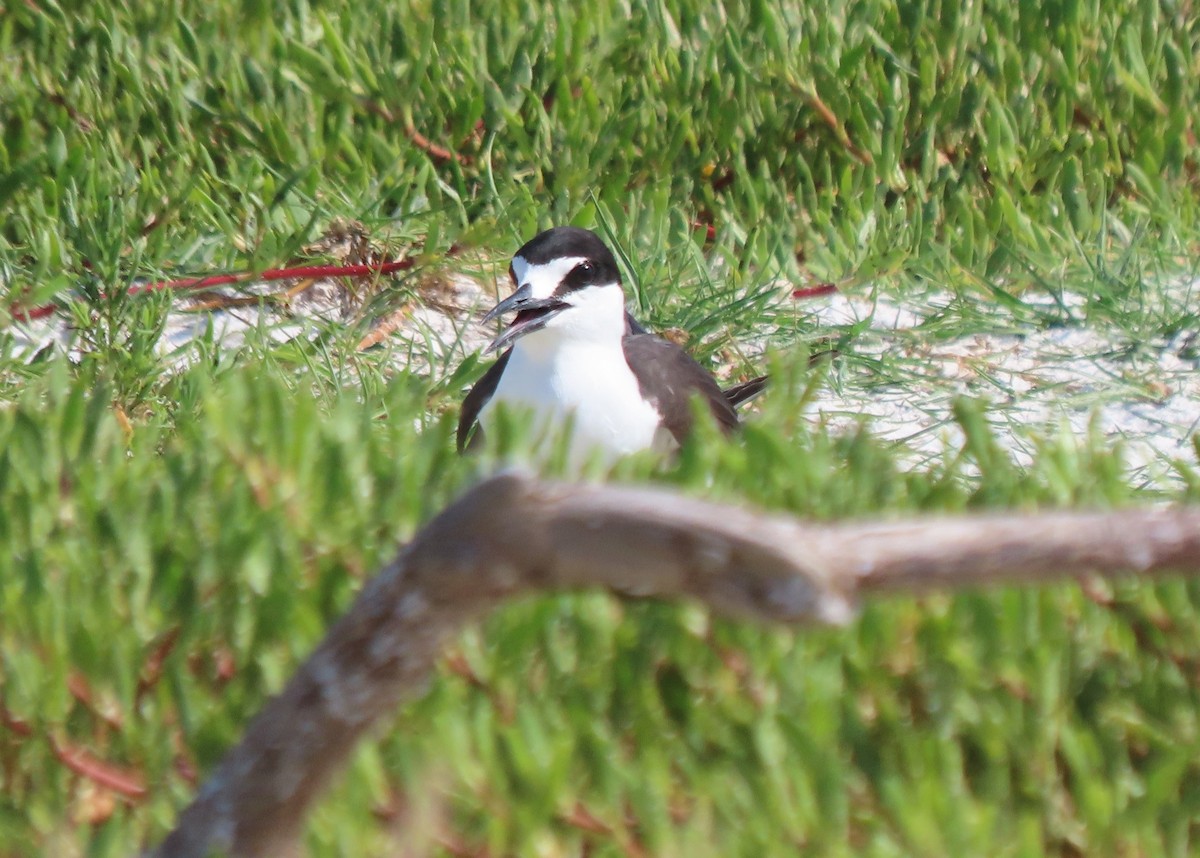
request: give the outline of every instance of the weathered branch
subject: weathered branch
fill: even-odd
[[[699,501],[656,490],[552,484],[510,474],[484,481],[434,519],[363,592],[279,696],[270,701],[182,815],[175,830],[154,854],[182,858],[223,851],[240,856],[292,855],[297,853],[306,809],[344,763],[357,740],[376,721],[421,688],[445,642],[474,617],[519,593],[597,586],[639,596],[694,598],[723,614],[784,623],[846,621],[861,594],[972,587],[1004,581],[1046,581],[1083,575],[1200,573],[1200,509],[1168,509],[922,520],[899,524],[814,525]]]

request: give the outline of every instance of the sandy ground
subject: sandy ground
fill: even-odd
[[[1013,333],[1013,325],[998,318],[998,332],[984,332],[942,341],[922,335],[921,325],[940,314],[953,299],[948,296],[925,296],[915,305],[834,295],[812,311],[817,324],[835,327],[870,320],[867,329],[853,344],[855,355],[892,359],[913,370],[893,383],[838,383],[837,373],[819,394],[814,405],[834,427],[855,425],[867,414],[874,434],[905,443],[918,458],[940,457],[947,445],[960,446],[963,434],[950,415],[954,398],[963,395],[984,398],[989,404],[988,417],[999,441],[1012,452],[1015,460],[1026,465],[1036,450],[1032,439],[1051,429],[1084,436],[1091,430],[1123,445],[1125,462],[1134,480],[1173,479],[1170,462],[1181,459],[1195,466],[1197,457],[1192,441],[1200,426],[1200,332],[1187,332],[1154,341],[1131,341],[1118,332],[1079,323]],[[1164,292],[1167,300],[1185,309],[1200,304],[1200,280],[1173,282]],[[1066,295],[1068,304],[1079,299]]]
[[[1157,342],[1129,342],[1116,332],[1077,324],[1024,331],[997,315],[995,328],[952,339],[927,335],[925,326],[946,310],[954,296],[930,293],[901,304],[894,298],[839,294],[794,304],[786,288],[780,288],[780,306],[801,316],[804,329],[817,332],[863,326],[851,346],[852,355],[834,365],[827,383],[807,408],[835,431],[858,426],[866,417],[872,433],[905,446],[913,462],[940,458],[962,443],[961,432],[951,417],[952,401],[961,395],[985,398],[997,438],[1021,464],[1029,462],[1035,448],[1033,438],[1050,428],[1083,435],[1092,430],[1123,444],[1132,480],[1172,482],[1171,460],[1197,461],[1192,439],[1200,428],[1200,346],[1194,331]],[[436,288],[381,318],[372,337],[398,367],[451,366],[486,343],[494,332],[476,321],[507,287],[453,274],[436,282]],[[343,325],[361,312],[356,300],[337,284],[323,280],[281,306],[250,305],[198,311],[193,298],[180,296],[158,348],[175,363],[186,363],[196,352],[188,345],[212,326],[213,339],[227,349],[241,349],[251,337],[281,342],[297,337],[314,337],[328,325]],[[12,327],[10,349],[28,358],[51,346],[77,358],[79,345],[62,315]],[[1200,279],[1169,284],[1164,299],[1181,307],[1200,305]],[[232,297],[280,288],[264,285],[222,294]]]

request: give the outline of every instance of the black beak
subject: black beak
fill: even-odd
[[[484,352],[488,353],[501,349],[522,336],[543,328],[553,316],[569,305],[557,298],[537,299],[532,297],[530,285],[524,285],[511,295],[499,303],[483,317],[482,323],[485,324],[509,312],[517,312],[516,318],[499,336],[488,345]]]

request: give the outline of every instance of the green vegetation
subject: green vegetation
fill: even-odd
[[[0,336],[0,855],[121,855],[162,835],[201,778],[376,567],[485,465],[453,455],[454,406],[474,365],[398,374],[384,349],[355,353],[361,330],[340,327],[280,346],[260,336],[233,353],[204,338],[169,356],[155,350],[171,297],[126,295],[134,280],[285,265],[339,217],[361,220],[387,255],[422,252],[420,267],[388,284],[369,309],[380,312],[446,270],[491,277],[537,228],[568,221],[599,228],[625,253],[638,313],[656,328],[684,327],[698,356],[740,362],[739,342],[764,337],[779,384],[736,445],[701,436],[670,466],[626,462],[618,478],[665,482],[696,494],[823,518],[979,508],[1125,504],[1200,496],[1196,460],[1168,462],[1176,482],[1133,486],[1111,441],[1030,427],[1035,462],[1018,468],[987,429],[985,401],[962,400],[954,415],[964,440],[919,467],[869,430],[836,434],[797,406],[805,386],[901,384],[913,362],[855,358],[856,327],[814,331],[803,308],[781,310],[778,282],[836,281],[847,294],[922,295],[936,287],[954,299],[922,332],[932,339],[1087,322],[1141,343],[1196,328],[1197,308],[1172,297],[1171,283],[1196,274],[1200,233],[1200,25],[1189,3],[1164,0],[980,2],[833,0],[826,4],[637,3],[628,11],[602,4],[311,2],[35,3],[0,8],[0,307],[63,301],[80,354],[20,355],[9,322]],[[1200,840],[1200,586],[1170,584],[1055,588],[874,604],[847,630],[789,633],[713,621],[696,609],[577,594],[516,604],[464,635],[425,698],[408,706],[312,818],[313,855],[388,854],[406,842],[416,854],[811,855],[1190,855]],[[845,354],[830,379],[805,369],[806,344],[833,333]],[[127,801],[93,763],[146,788]]]

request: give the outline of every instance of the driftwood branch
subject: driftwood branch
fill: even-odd
[[[973,587],[1011,581],[1048,581],[1087,575],[1200,573],[1200,508],[929,519],[897,524],[812,524],[684,498],[657,490],[553,484],[511,474],[485,480],[434,519],[363,592],[280,694],[268,703],[179,819],[177,827],[153,855],[186,858],[224,852],[238,856],[297,855],[306,809],[344,763],[356,742],[370,726],[423,686],[443,645],[467,623],[506,599],[526,592],[598,587],[639,596],[696,598],[722,614],[776,622],[845,622],[865,594]]]

